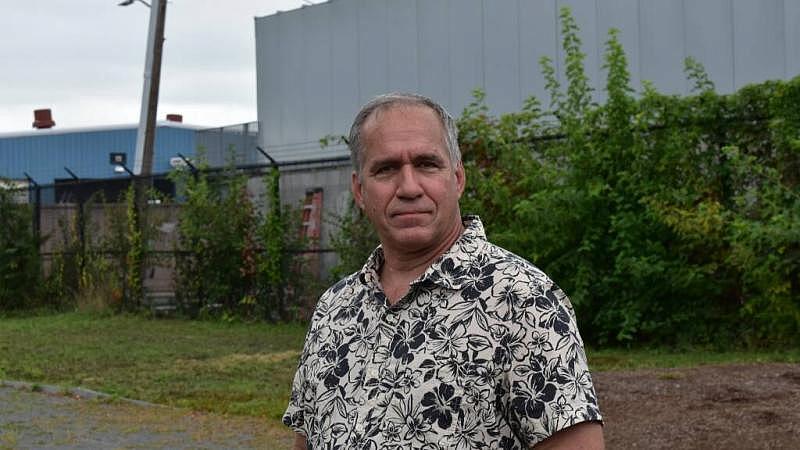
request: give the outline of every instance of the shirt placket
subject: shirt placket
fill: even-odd
[[[390,354],[390,347],[392,334],[381,330],[394,329],[399,320],[398,314],[401,313],[383,305],[375,318],[378,322],[377,332],[378,336],[370,356],[365,363],[363,384],[367,386],[372,385],[379,385],[384,371],[392,368],[393,359]],[[388,390],[370,398],[367,393],[368,389],[364,389],[359,403],[361,407],[359,417],[355,424],[355,428],[358,433],[363,434],[369,431],[366,427],[368,423],[366,419],[371,411],[371,417],[384,417],[388,405],[386,399],[390,397],[393,389]]]

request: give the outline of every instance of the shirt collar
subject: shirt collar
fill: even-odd
[[[465,229],[459,238],[449,249],[433,262],[431,266],[418,278],[410,284],[414,285],[428,282],[450,289],[459,289],[474,278],[469,275],[467,268],[473,266],[487,242],[483,225],[480,218],[476,215],[466,215],[462,219]],[[369,286],[377,286],[379,282],[379,270],[384,261],[384,254],[382,246],[378,246],[371,254],[358,274],[361,282]]]

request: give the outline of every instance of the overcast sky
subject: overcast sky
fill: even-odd
[[[117,6],[120,0],[0,0],[0,132],[32,130],[33,109],[51,108],[57,128],[136,123],[139,119],[149,15],[149,8],[138,2],[126,7]],[[188,124],[219,126],[256,120],[256,87],[254,33],[254,17],[295,9],[303,4],[303,0],[170,0],[167,8],[158,118],[163,121],[167,113],[181,113]],[[305,1],[318,4],[322,0]]]

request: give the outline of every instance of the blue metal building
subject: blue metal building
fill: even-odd
[[[26,173],[39,185],[53,184],[58,180],[73,178],[68,169],[80,179],[128,178],[128,173],[115,168],[111,155],[124,155],[122,161],[129,169],[133,166],[137,128],[137,124],[65,129],[44,129],[22,132],[0,133],[0,177],[15,180],[26,180]],[[152,173],[163,173],[171,170],[170,159],[176,157],[178,153],[188,156],[195,155],[198,131],[202,128],[169,121],[159,121],[157,125]]]

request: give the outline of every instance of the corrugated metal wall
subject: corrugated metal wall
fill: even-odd
[[[111,153],[125,153],[127,157],[127,166],[132,169],[133,165],[137,129],[133,127],[125,128],[121,127],[86,131],[53,129],[0,136],[0,176],[13,179],[23,179],[26,171],[38,184],[50,184],[55,179],[71,178],[64,168],[66,166],[80,178],[110,178],[116,176],[127,177],[127,173],[115,174],[109,159]],[[170,170],[169,159],[180,152],[186,155],[194,155],[196,129],[157,126],[153,172],[158,173]]]
[[[347,154],[342,145],[322,150],[316,140],[328,134],[345,134],[358,107],[376,94],[398,90],[417,91],[441,101],[456,116],[470,102],[472,89],[483,88],[493,112],[517,111],[526,97],[534,95],[547,102],[538,60],[546,55],[554,59],[563,81],[563,58],[557,26],[559,8],[569,5],[581,31],[588,75],[601,98],[604,79],[601,60],[609,27],[621,29],[621,41],[628,56],[633,86],[638,88],[642,80],[650,80],[664,93],[687,93],[690,87],[683,73],[683,59],[690,55],[703,63],[720,92],[731,92],[748,83],[800,74],[800,0],[333,0],[327,3],[256,19],[258,117],[261,124],[261,144],[280,161]]]
[[[207,162],[211,167],[224,167],[233,161],[234,165],[255,164],[261,162],[260,153],[256,150],[258,134],[258,121],[221,127],[199,130],[196,135],[196,142],[198,149],[204,151]]]

